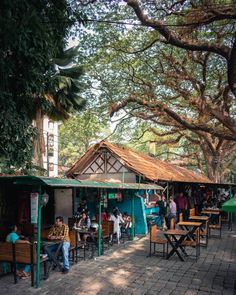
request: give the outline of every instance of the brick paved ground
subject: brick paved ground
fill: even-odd
[[[41,285],[39,289],[31,288],[29,280],[20,281],[17,285],[13,284],[13,275],[0,278],[0,294],[8,295],[15,294],[30,294],[43,295],[45,294],[66,295],[119,294],[133,294],[137,295],[142,294],[150,295],[154,294],[169,295],[196,295],[214,294],[231,295],[236,294],[236,231],[228,232],[225,227],[221,239],[210,238],[208,248],[201,248],[201,256],[197,263],[192,258],[188,258],[186,262],[182,262],[175,256],[168,260],[158,257],[146,257],[148,253],[148,238],[144,238],[118,246],[114,246],[103,256],[94,260],[82,261],[71,267],[69,274],[63,275],[58,272],[54,271],[47,281],[41,281]]]

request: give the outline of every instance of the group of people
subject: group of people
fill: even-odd
[[[69,250],[70,246],[69,229],[68,225],[63,222],[63,217],[59,216],[55,220],[55,224],[50,228],[48,235],[48,240],[54,240],[62,242],[62,248],[63,266],[60,271],[64,274],[69,273]],[[110,220],[114,222],[114,229],[113,233],[116,234],[118,244],[121,234],[121,226],[126,229],[132,226],[131,218],[126,212],[122,215],[117,207],[114,207],[111,213],[103,211],[102,217],[102,221],[106,220]],[[20,235],[18,227],[16,225],[12,225],[9,229],[9,232],[5,240],[10,243],[31,243],[26,239]],[[76,229],[81,228],[85,229],[90,229],[91,225],[91,221],[87,211],[84,207],[78,219],[77,217],[74,227]],[[24,279],[30,276],[30,265],[17,265],[17,274],[20,278]],[[53,243],[47,247],[48,251],[52,253],[56,251],[59,243]],[[86,242],[87,237],[86,233],[81,233],[80,237],[82,241]]]
[[[101,222],[109,221],[113,221],[114,224],[113,229],[113,234],[116,235],[118,244],[120,243],[121,231],[122,229],[126,230],[132,227],[132,220],[131,215],[130,217],[126,211],[123,215],[122,215],[118,208],[116,207],[115,206],[111,212],[107,209],[102,208],[101,217]],[[76,221],[73,228],[76,229],[86,228],[88,229],[93,225],[88,214],[88,212],[85,208],[80,214],[80,217],[77,213],[78,218],[76,218]],[[88,235],[85,233],[81,233],[78,235],[78,239],[83,241],[85,244],[87,239]],[[93,219],[97,221],[99,216],[95,216]]]
[[[113,210],[112,214],[110,216],[110,220],[114,222],[114,225],[113,234],[116,234],[117,241],[118,245],[120,243],[121,231],[122,229],[127,230],[132,227],[132,220],[131,216],[129,216],[127,212],[123,212],[125,213],[122,215],[117,207],[116,206]]]
[[[59,217],[56,217],[55,223],[51,228],[48,235],[48,239],[51,240],[58,240],[62,241],[62,250],[63,262],[63,266],[60,271],[65,274],[69,272],[69,250],[70,246],[69,231],[69,227],[65,224],[63,223],[63,219],[60,215]],[[13,225],[9,227],[9,232],[6,238],[6,242],[13,243],[30,243],[29,240],[20,234],[20,229],[16,226],[18,225]],[[17,264],[16,267],[16,272],[19,278],[24,279],[28,278],[30,275],[30,265],[28,264]],[[49,251],[53,252],[57,250],[58,244],[53,244],[48,247]]]
[[[171,196],[168,202],[166,199],[164,195],[158,197],[156,204],[158,206],[159,210],[159,214],[161,218],[162,224],[163,229],[169,229],[170,227],[170,223],[171,219],[174,219],[175,224],[178,220],[179,214],[182,213],[183,215],[183,220],[186,220],[188,217],[188,204],[187,199],[183,192],[180,192],[175,199]]]

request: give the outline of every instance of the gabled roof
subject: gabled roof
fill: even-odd
[[[84,169],[88,166],[93,159],[95,155],[97,155],[101,149],[106,149],[109,151],[123,163],[126,167],[134,172],[138,175],[141,175],[145,178],[150,181],[165,181],[178,182],[201,183],[213,183],[210,179],[203,175],[194,172],[185,168],[162,161],[156,159],[146,155],[132,151],[133,150],[129,149],[115,145],[103,140],[89,148],[85,154],[70,168],[66,174],[69,178],[70,177],[81,174]]]

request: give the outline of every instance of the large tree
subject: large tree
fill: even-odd
[[[1,162],[7,167],[16,169],[20,168],[24,170],[30,167],[33,154],[33,139],[37,132],[32,126],[32,121],[36,116],[36,110],[43,104],[47,105],[46,94],[52,77],[57,73],[53,63],[53,58],[61,55],[66,45],[66,40],[69,35],[70,29],[75,21],[75,17],[66,0],[61,0],[55,1],[51,0],[43,1],[18,0],[10,1],[3,0],[0,4],[0,37],[1,41],[0,46],[0,105],[1,109],[0,120],[0,142]]]
[[[129,26],[125,28],[123,24],[108,27],[106,21],[112,16],[109,9],[102,12],[108,12],[104,19],[100,19],[101,23],[93,25],[93,47],[93,51],[79,49],[85,57],[91,61],[89,76],[99,90],[99,97],[102,102],[106,101],[112,115],[120,111],[120,117],[123,113],[124,120],[133,117],[148,121],[154,135],[152,140],[161,143],[178,143],[181,139],[191,140],[191,145],[195,144],[200,148],[205,159],[208,175],[215,180],[220,180],[229,163],[234,161],[230,153],[235,147],[235,100],[227,84],[227,78],[224,58],[209,52],[193,51],[184,51],[180,48],[167,46],[165,42],[159,42],[159,36],[155,30],[148,30],[143,26]],[[117,12],[113,18],[117,25],[119,19],[126,8],[119,6]],[[125,20],[130,22],[128,13]],[[82,45],[86,46],[86,36]],[[213,36],[214,34],[209,31],[209,36]],[[95,52],[96,45],[99,50]]]
[[[228,82],[231,90],[236,97],[236,45],[235,32],[236,6],[234,1],[191,1],[187,0],[181,1],[167,1],[165,2],[153,1],[125,0],[128,6],[132,8],[141,24],[148,28],[152,28],[159,33],[159,37],[151,43],[160,42],[187,50],[202,52],[210,52],[218,55],[224,58],[227,64]]]
[[[112,46],[118,50],[125,52],[129,55],[136,55],[143,52],[148,55],[150,50],[155,51],[158,55],[158,48],[163,48],[173,50],[177,49],[181,52],[206,53],[210,53],[221,66],[224,71],[228,81],[229,89],[235,94],[234,85],[235,87],[235,60],[234,56],[235,52],[235,28],[236,6],[233,1],[228,2],[208,1],[166,1],[165,3],[158,1],[140,1],[136,0],[118,1],[112,1],[113,6],[101,1],[84,1],[82,0],[78,2],[85,4],[85,10],[89,19],[93,33],[92,50],[86,50],[86,55],[95,53],[96,49],[101,50],[102,47],[104,52],[110,54]],[[236,140],[236,124],[233,112],[223,113],[217,108],[211,110],[217,120],[218,120],[228,129],[227,132],[233,140]],[[215,136],[224,137],[224,133],[215,132]],[[112,59],[107,57],[107,62],[113,63]],[[131,36],[127,43],[127,35]],[[115,83],[114,79],[110,79],[111,83]],[[116,83],[120,82],[119,76]],[[208,67],[207,71],[212,70]]]
[[[219,64],[218,66],[210,57],[209,54],[197,54],[189,53],[183,56],[163,51],[159,51],[159,56],[154,58],[159,60],[158,64],[153,63],[151,54],[144,56],[139,56],[139,62],[142,58],[143,66],[139,65],[140,69],[134,66],[134,59],[132,63],[132,70],[130,73],[130,78],[133,82],[135,87],[128,97],[121,102],[115,103],[111,108],[112,113],[125,108],[128,113],[134,116],[162,126],[162,130],[157,131],[152,126],[146,130],[149,132],[153,132],[154,136],[151,141],[155,141],[159,144],[178,143],[184,138],[192,144],[198,145],[201,149],[206,165],[206,170],[209,177],[216,181],[221,181],[225,171],[228,167],[227,161],[231,162],[236,160],[232,157],[232,152],[236,149],[236,145],[232,135],[227,133],[224,126],[214,115],[216,109],[223,114],[227,114],[234,103],[233,98],[227,86],[224,82],[224,76]],[[206,69],[214,64],[216,71],[207,74]],[[156,72],[159,73],[157,82],[151,77],[155,77]],[[148,76],[143,74],[148,71]],[[219,133],[223,135],[218,137]]]

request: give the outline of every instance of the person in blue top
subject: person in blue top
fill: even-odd
[[[9,233],[6,238],[6,242],[13,243],[30,243],[26,240],[22,240],[20,236],[17,233],[17,226],[15,225],[9,227]],[[28,264],[24,265],[21,265],[21,267],[18,264],[17,267],[17,274],[20,278],[24,279],[30,276],[30,265],[26,265]],[[21,268],[22,266],[23,268],[22,270]]]

